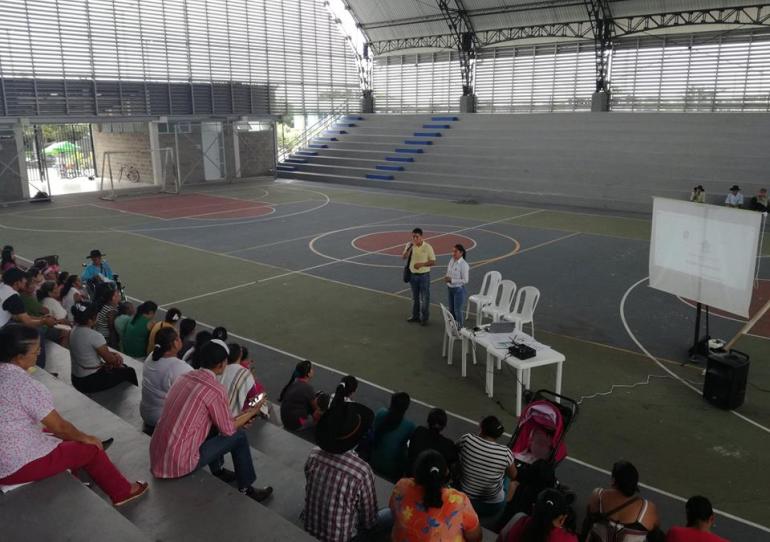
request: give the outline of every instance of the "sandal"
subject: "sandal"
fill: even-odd
[[[138,488],[130,492],[128,496],[124,499],[113,503],[114,506],[117,507],[124,505],[140,497],[147,492],[149,488],[149,483],[142,481],[138,481],[135,483],[140,484]]]

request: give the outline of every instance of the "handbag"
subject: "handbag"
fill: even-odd
[[[620,505],[607,512],[589,512],[586,516],[583,523],[579,540],[582,542],[602,542],[593,532],[593,526],[597,523],[607,522],[611,516],[641,499],[638,495],[626,501]]]
[[[412,274],[410,268],[412,256],[412,248],[410,245],[409,252],[409,256],[405,265],[403,272],[403,283],[409,283],[411,279]]]

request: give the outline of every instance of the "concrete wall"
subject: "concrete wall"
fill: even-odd
[[[0,201],[18,201],[30,197],[24,190],[26,185],[25,172],[21,170],[25,165],[24,152],[19,147],[21,143],[20,126],[13,127],[4,124],[0,129]]]
[[[140,172],[140,183],[155,183],[152,165],[152,159],[149,151],[151,147],[148,129],[146,124],[141,132],[117,133],[106,131],[104,125],[98,124],[92,126],[92,133],[97,175],[102,176],[110,176],[108,171],[102,172],[103,157],[105,152],[114,151],[127,151],[126,153],[111,155],[110,160],[112,164],[113,179],[117,182],[121,165],[126,164],[134,167]],[[104,166],[107,170],[108,164],[105,160]]]
[[[275,138],[274,129],[264,131],[255,131],[251,132],[243,131],[238,133],[240,164],[240,172],[242,178],[270,175],[271,171],[274,166],[275,150]]]

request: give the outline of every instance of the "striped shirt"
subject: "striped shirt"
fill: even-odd
[[[470,498],[490,502],[500,502],[504,499],[503,488],[503,479],[507,469],[514,463],[513,452],[506,446],[486,440],[477,435],[466,434],[457,442],[462,470],[461,488]]]
[[[375,526],[377,519],[377,500],[374,485],[374,478],[370,466],[353,451],[340,454],[328,453],[316,447],[311,452],[305,465],[306,489],[305,508],[303,514],[305,530],[322,542],[348,542],[359,530],[368,530]]]
[[[117,313],[117,309],[114,305],[106,304],[99,310],[94,328],[94,329],[102,335],[109,342],[111,333],[109,320],[111,315]]]
[[[161,415],[151,440],[150,451],[151,471],[156,478],[178,478],[188,474],[197,468],[200,456],[199,449],[208,436],[213,424],[225,437],[235,433],[236,429],[230,413],[226,393],[213,372],[207,369],[199,369],[184,374],[176,380],[167,394]]]

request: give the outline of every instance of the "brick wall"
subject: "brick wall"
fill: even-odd
[[[141,132],[117,133],[106,131],[102,125],[94,125],[92,131],[97,174],[109,178],[109,172],[101,172],[104,153],[112,151],[129,151],[122,154],[111,155],[110,160],[112,164],[113,177],[116,182],[119,176],[119,172],[122,165],[133,166],[139,171],[141,183],[154,183],[151,153],[147,152],[150,148],[150,140],[146,124]],[[105,162],[105,169],[109,164]]]
[[[243,131],[238,133],[241,174],[242,178],[270,175],[271,171],[274,166],[275,152],[274,143],[275,142],[274,131],[272,129],[265,131],[261,131],[247,132]]]

